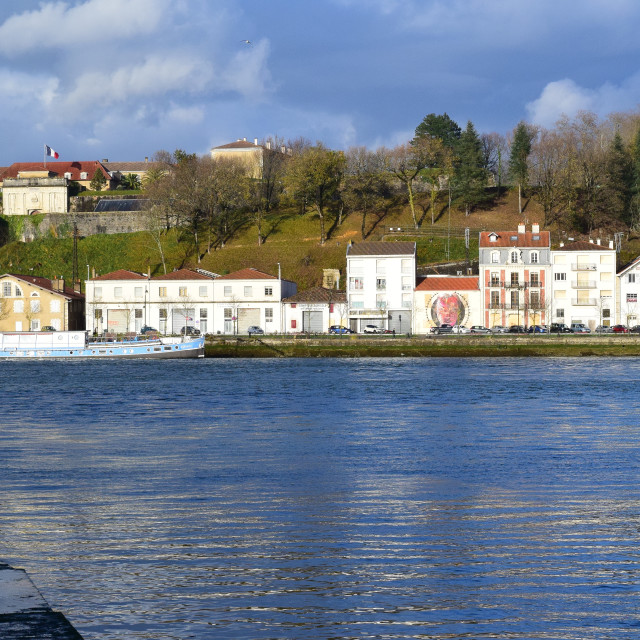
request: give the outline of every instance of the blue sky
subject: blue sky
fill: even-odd
[[[480,132],[508,133],[521,119],[550,128],[562,113],[570,115],[583,108],[600,114],[637,109],[640,98],[639,48],[640,2],[633,0],[206,0],[19,0],[0,13],[0,165],[41,160],[43,143],[55,148],[63,160],[139,161],[161,149],[206,153],[211,147],[245,137],[250,140],[271,135],[318,140],[333,148],[392,146],[408,140],[425,114],[446,112],[462,126],[470,119]]]

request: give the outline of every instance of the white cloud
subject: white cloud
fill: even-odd
[[[22,107],[32,106],[37,107],[45,107],[52,103],[58,90],[59,83],[58,79],[52,76],[36,74],[36,75],[0,68],[0,99],[3,104],[10,104]]]
[[[538,98],[526,105],[529,122],[547,127],[552,127],[562,115],[573,117],[581,110],[594,112],[603,117],[613,112],[629,110],[637,106],[640,101],[640,74],[635,74],[618,86],[607,83],[595,89],[590,89],[582,87],[569,78],[548,83]]]
[[[0,52],[12,56],[31,51],[41,51],[48,48],[68,48],[75,45],[91,45],[125,39],[154,32],[162,22],[170,4],[170,0],[87,0],[86,2],[72,6],[64,2],[50,2],[42,3],[39,9],[10,16],[0,27]]]
[[[220,78],[220,89],[235,91],[249,98],[260,99],[267,93],[271,91],[271,77],[267,67],[267,60],[270,48],[268,40],[264,39],[243,49],[234,56]]]

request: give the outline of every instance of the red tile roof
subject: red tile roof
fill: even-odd
[[[75,291],[72,287],[67,287],[65,284],[63,291],[58,290],[53,286],[53,281],[47,278],[39,276],[24,275],[18,274],[3,274],[6,276],[10,276],[14,278],[57,294],[63,295],[64,297],[78,299],[84,299],[84,294]]]
[[[245,268],[219,277],[218,279],[225,280],[240,280],[263,279],[270,279],[277,280],[277,277],[261,272],[253,268]]]
[[[480,239],[479,244],[480,248],[501,247],[550,247],[550,235],[548,231],[542,231],[535,233],[530,232],[520,233],[516,231],[508,231],[490,232],[486,231],[480,233]],[[491,235],[497,236],[494,242],[490,238]]]
[[[245,140],[239,140],[237,141],[218,146],[213,148],[214,150],[219,149],[247,149],[251,148],[256,149],[262,149],[261,145],[256,145],[252,142],[249,142]]]
[[[202,273],[190,269],[182,268],[169,273],[155,276],[150,280],[212,280],[215,279]]]
[[[120,280],[147,280],[146,276],[136,272],[121,269],[116,271],[105,274],[91,279],[93,281]]]
[[[570,243],[556,249],[554,250],[558,251],[615,251],[615,249],[609,247],[604,245],[598,245],[598,244],[585,241],[576,241],[571,243]]]
[[[55,177],[64,177],[65,173],[71,173],[71,180],[91,180],[96,171],[100,171],[108,181],[111,179],[109,174],[105,167],[98,161],[83,161],[65,162],[55,161],[53,162],[46,162],[46,168],[42,162],[30,163],[14,163],[5,170],[0,176],[2,179],[9,178],[17,178],[20,172],[35,171],[48,171]],[[87,179],[79,177],[82,172],[87,172]]]
[[[304,302],[315,303],[342,303],[346,302],[346,292],[334,289],[330,289],[322,287],[316,287],[298,293],[283,300],[283,302],[292,303]]]
[[[383,256],[398,255],[415,255],[416,249],[416,242],[400,242],[368,242],[354,243],[348,246],[347,251],[347,256],[372,256],[379,255]]]
[[[478,276],[459,276],[455,277],[439,276],[427,276],[421,281],[415,289],[417,291],[441,291],[479,290],[479,280]]]

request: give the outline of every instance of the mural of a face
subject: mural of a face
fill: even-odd
[[[433,301],[431,307],[431,315],[433,320],[436,325],[447,324],[454,325],[459,324],[463,324],[465,317],[465,308],[463,302],[457,294],[439,294]]]

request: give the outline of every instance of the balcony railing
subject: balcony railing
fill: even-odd
[[[594,298],[587,298],[583,299],[572,299],[572,304],[576,306],[596,306],[598,303],[598,299]]]
[[[572,263],[571,267],[573,271],[596,271],[597,269],[597,265],[593,263],[577,264],[579,263]]]
[[[592,289],[597,288],[597,281],[588,280],[590,281],[572,281],[571,286],[575,289]]]

